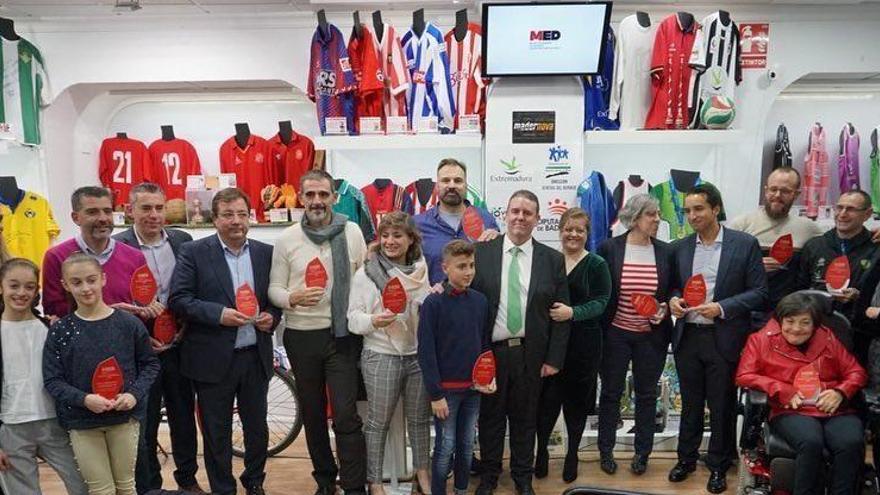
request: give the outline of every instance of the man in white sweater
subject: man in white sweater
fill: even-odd
[[[286,322],[284,343],[298,385],[308,448],[313,465],[313,475],[318,485],[317,495],[335,495],[337,473],[345,493],[365,494],[366,474],[366,451],[361,419],[355,410],[358,387],[357,363],[360,356],[361,338],[348,333],[347,311],[352,276],[363,263],[366,251],[365,242],[359,226],[331,209],[337,198],[332,176],[321,170],[311,170],[302,176],[300,182],[300,197],[306,211],[302,222],[286,229],[275,243],[268,295],[272,303],[283,309]],[[333,424],[339,461],[338,468],[332,453],[326,419],[328,390],[333,413]]]

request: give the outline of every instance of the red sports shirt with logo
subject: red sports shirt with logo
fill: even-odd
[[[239,147],[234,136],[226,140],[221,146],[219,152],[221,173],[235,173],[238,188],[244,191],[249,197],[251,205],[256,211],[258,220],[262,221],[264,217],[260,190],[268,184],[271,176],[270,167],[270,146],[264,138],[251,134],[246,145],[243,149]]]
[[[153,142],[149,147],[149,151],[152,164],[152,179],[162,187],[167,200],[174,199],[185,199],[186,179],[188,175],[201,175],[201,169],[199,157],[193,145],[184,139],[175,139],[167,141],[160,139]]]

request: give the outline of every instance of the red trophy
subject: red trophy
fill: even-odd
[[[814,405],[822,389],[819,372],[812,363],[801,368],[797,373],[794,379],[793,385],[804,399],[804,403],[808,405]]]
[[[123,371],[115,357],[111,357],[100,362],[95,370],[92,380],[92,393],[99,395],[109,400],[115,399],[123,389],[124,381]]]
[[[133,273],[130,284],[130,291],[134,302],[143,306],[147,306],[153,302],[156,296],[158,289],[157,283],[152,273],[147,265],[143,265]]]
[[[236,309],[241,313],[250,318],[255,318],[258,313],[258,303],[257,298],[253,290],[248,283],[244,283],[237,290],[235,295]]]
[[[475,385],[483,387],[489,386],[496,376],[496,364],[493,352],[491,351],[486,351],[479,355],[472,372],[472,379]]]
[[[769,255],[781,264],[786,264],[792,257],[794,253],[793,238],[791,234],[785,234],[777,239],[772,246],[769,252]]]
[[[397,314],[401,314],[406,310],[407,300],[407,294],[399,278],[393,276],[386,284],[382,292],[383,307]]]
[[[701,305],[705,302],[707,295],[707,288],[705,280],[702,274],[697,274],[688,279],[685,285],[683,293],[683,297],[688,307],[695,307]]]
[[[659,311],[659,303],[653,296],[643,293],[632,293],[631,298],[631,303],[638,314],[645,317],[653,317]]]
[[[472,240],[478,239],[484,230],[484,224],[481,216],[477,208],[471,206],[466,208],[462,220],[462,227],[463,231],[468,238]]]
[[[177,327],[175,319],[172,313],[167,308],[154,320],[153,329],[154,338],[165,344],[170,344],[174,339],[177,333]]]
[[[328,275],[327,272],[319,258],[315,257],[308,264],[305,271],[305,285],[307,288],[316,287],[326,288],[328,279]]]
[[[840,292],[848,287],[850,280],[850,267],[848,259],[844,254],[832,260],[825,273],[825,279],[827,288],[829,292]]]

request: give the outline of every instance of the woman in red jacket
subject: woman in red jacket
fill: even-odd
[[[820,326],[821,316],[816,304],[808,295],[794,293],[782,299],[776,309],[776,316],[760,331],[749,337],[738,366],[736,380],[737,386],[761,390],[768,394],[771,408],[770,425],[797,451],[794,490],[794,495],[822,493],[818,478],[823,471],[823,447],[833,455],[832,494],[853,493],[858,473],[863,464],[863,425],[848,401],[868,382],[866,372],[827,327]]]

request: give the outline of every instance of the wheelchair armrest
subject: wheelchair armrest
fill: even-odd
[[[755,407],[762,407],[767,406],[768,402],[768,394],[760,390],[750,389],[745,389],[746,407],[752,406]]]
[[[763,426],[768,417],[769,413],[768,395],[763,391],[751,389],[743,389],[743,425],[740,438],[740,447],[745,450],[750,450],[756,448],[758,444],[762,442],[763,432]]]

